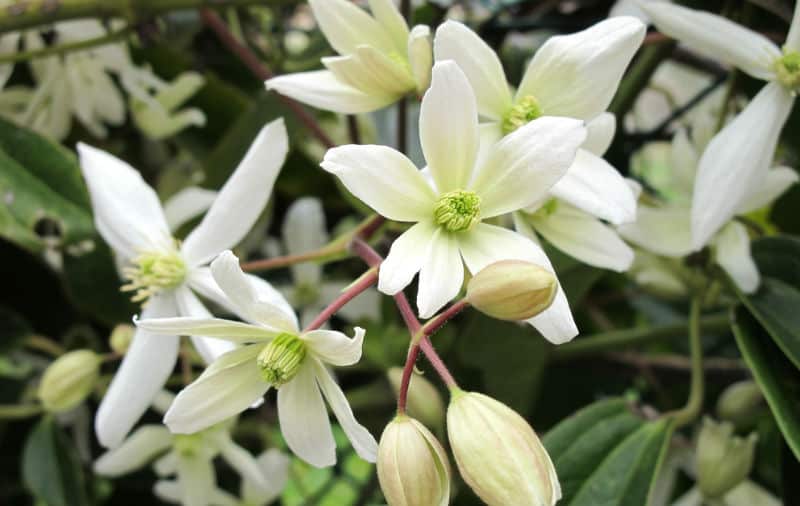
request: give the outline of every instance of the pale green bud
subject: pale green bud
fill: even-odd
[[[526,505],[531,506],[553,506],[561,497],[561,489],[552,461],[532,428],[521,416],[503,404],[483,394],[456,390],[453,394],[447,413],[448,436],[457,465],[464,480],[481,499],[490,506]]]
[[[717,403],[717,413],[719,418],[723,420],[732,422],[737,429],[748,429],[754,427],[764,402],[764,398],[759,386],[753,380],[744,380],[731,385],[724,390]]]
[[[417,418],[424,424],[437,430],[443,426],[445,410],[443,400],[440,393],[434,385],[424,377],[417,374],[412,373],[407,395],[407,410],[409,414]],[[386,372],[394,392],[398,396],[401,384],[403,369],[398,367],[393,367]]]
[[[698,487],[706,498],[720,498],[744,480],[750,472],[753,464],[757,436],[755,432],[746,438],[737,437],[733,435],[734,427],[730,422],[715,423],[711,418],[705,418],[698,440],[696,456],[697,477]]]
[[[287,333],[282,333],[272,340],[262,349],[257,358],[257,363],[262,373],[264,380],[277,388],[290,381],[296,376],[306,356],[306,346],[297,336]]]
[[[99,375],[101,359],[97,354],[89,350],[76,350],[63,355],[56,360],[45,370],[38,388],[38,397],[47,411],[54,412],[66,411],[76,406],[84,400],[91,392]]]
[[[474,307],[488,315],[501,320],[524,320],[535,316],[548,308],[554,300],[558,287],[557,279],[552,273],[535,264],[519,260],[503,260],[489,265],[477,273],[469,282],[467,288],[467,299]]]
[[[117,354],[122,355],[126,353],[131,343],[135,330],[135,326],[128,324],[119,324],[113,329],[109,338],[109,346]]]
[[[389,506],[445,506],[449,503],[450,489],[450,471],[449,464],[445,451],[432,433],[418,421],[405,415],[400,415],[386,426],[380,440],[377,461],[377,472],[382,491]]]

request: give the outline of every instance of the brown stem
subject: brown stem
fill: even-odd
[[[327,321],[338,311],[354,298],[376,283],[378,279],[378,269],[372,268],[362,275],[356,282],[351,285],[324,309],[307,327],[303,332],[308,332],[319,328]]]

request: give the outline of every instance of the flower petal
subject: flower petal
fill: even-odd
[[[550,193],[559,199],[567,202],[591,215],[616,225],[634,221],[636,217],[636,200],[627,182],[610,164],[600,157],[585,150],[579,149],[572,164],[565,175],[551,188]]]
[[[101,455],[94,463],[93,468],[96,473],[103,476],[116,477],[132,472],[143,467],[161,453],[172,446],[172,436],[165,427],[158,425],[143,425],[135,431],[117,447]]]
[[[715,252],[716,262],[728,273],[739,288],[746,293],[752,293],[756,291],[760,281],[760,276],[756,265],[751,255],[750,238],[744,225],[736,222],[731,222],[722,229],[712,242]]]
[[[371,96],[385,96],[393,101],[417,87],[409,70],[371,46],[358,46],[355,52],[347,56],[329,57],[322,59],[323,64],[341,81]]]
[[[394,43],[394,47],[397,52],[402,54],[406,47],[409,34],[409,29],[405,19],[395,4],[394,0],[368,0],[368,2],[372,15],[388,34]]]
[[[308,0],[320,29],[336,52],[342,55],[352,54],[359,45],[370,45],[386,53],[390,53],[394,47],[392,38],[393,34],[372,17],[353,3],[346,0]]]
[[[692,200],[692,227],[693,248],[701,249],[719,229],[732,218],[754,188],[761,188],[774,155],[779,135],[794,102],[794,98],[779,83],[773,82],[766,85],[737,117],[713,138],[701,157]]]
[[[789,51],[800,51],[800,6],[796,6],[788,35],[784,45],[784,48]]]
[[[234,349],[235,345],[227,340],[210,338],[206,336],[196,335],[191,335],[192,342],[196,350],[207,364],[211,363],[225,353]],[[182,286],[175,291],[176,302],[180,314],[191,317],[209,319],[212,315],[188,287]]]
[[[268,486],[264,488],[258,489],[250,482],[245,478],[242,484],[242,498],[247,504],[265,505],[269,504],[280,496],[289,479],[289,471],[291,460],[288,455],[275,448],[271,448],[260,455],[257,459],[258,464],[264,476],[268,477]]]
[[[202,336],[225,340],[230,342],[243,344],[270,340],[278,335],[282,331],[278,329],[270,329],[263,326],[210,317],[176,317],[172,318],[164,318],[142,319],[135,321],[138,328],[154,333],[195,336]]]
[[[434,234],[420,271],[417,299],[417,304],[420,318],[429,318],[456,296],[461,289],[464,275],[464,268],[460,256],[458,242],[458,237],[471,232],[457,235],[440,228]]]
[[[296,200],[287,210],[282,227],[282,235],[288,255],[296,255],[319,249],[327,243],[329,238],[326,228],[325,215],[320,200],[312,197],[306,197]],[[290,266],[295,285],[307,284],[311,286],[318,286],[321,281],[322,269],[320,265],[314,262],[303,262]]]
[[[172,371],[177,359],[179,340],[175,334],[155,334],[139,328],[135,333],[121,364],[99,406],[95,420],[95,428],[99,442],[106,448],[113,448],[119,446],[127,434],[145,412],[165,383]],[[141,316],[146,319],[170,316],[178,312],[171,294],[163,294],[152,297],[144,308]]]
[[[223,251],[234,246],[245,236],[265,207],[272,192],[272,188],[288,152],[288,138],[283,120],[279,118],[263,127],[234,172],[221,189],[217,198],[202,221],[186,238],[181,249],[188,263],[192,265],[201,265],[207,263]]]
[[[431,85],[422,100],[419,120],[420,140],[425,158],[439,192],[442,193],[465,188],[471,179],[479,146],[478,127],[478,118],[475,97],[467,78],[455,62],[449,60],[436,62],[433,68]]]
[[[213,493],[214,485],[216,481],[215,473],[211,459],[205,458],[201,458],[196,455],[182,455],[178,453],[178,480],[181,490],[181,499],[180,504],[183,506],[205,506],[209,504],[209,499]]]
[[[765,207],[773,202],[798,181],[798,175],[796,171],[788,167],[777,167],[768,171],[763,186],[756,191],[751,193],[737,210],[737,214],[745,214]]]
[[[369,462],[375,462],[377,455],[377,441],[365,427],[358,423],[346,398],[339,385],[335,382],[330,373],[320,362],[313,360],[313,365],[317,383],[336,417],[356,452],[361,458]]]
[[[516,95],[515,101],[530,95],[536,99],[545,115],[562,116],[589,120],[606,111],[619,85],[623,73],[642,42],[646,29],[642,22],[632,17],[615,17],[600,22],[580,32],[568,35],[550,37],[536,53],[526,71]]]
[[[430,27],[423,25],[417,25],[412,29],[408,42],[408,50],[409,64],[416,83],[418,95],[422,95],[428,88],[430,84],[432,71],[433,59],[430,36]]]
[[[552,186],[565,174],[575,158],[575,154],[586,137],[586,130],[582,121],[558,117],[543,117],[529,123],[506,136],[490,148],[483,164],[469,187],[481,197],[481,217],[485,219],[523,208],[541,199]]]
[[[264,381],[256,362],[256,358],[264,345],[255,344],[238,348],[222,356],[216,361],[196,380],[181,391],[164,417],[164,422],[173,433],[191,434],[202,430],[238,414],[245,410],[266,393],[270,385]]]
[[[82,171],[90,194],[96,224],[99,232],[113,249],[127,259],[133,258],[144,250],[164,250],[172,248],[172,241],[168,226],[157,195],[136,170],[125,162],[104,151],[79,142],[77,147]]]
[[[293,379],[278,390],[278,412],[281,431],[288,446],[299,458],[319,468],[335,465],[336,461],[336,448],[327,411],[315,379],[315,365],[313,359],[307,359]]]
[[[420,172],[405,155],[389,147],[374,145],[345,145],[328,150],[321,164],[322,168],[338,177],[350,192],[380,214],[392,220],[401,221],[418,221],[432,217],[435,194]]]
[[[409,284],[417,272],[419,272],[428,254],[429,247],[433,240],[436,228],[432,221],[422,221],[408,229],[393,242],[388,254],[380,266],[378,289],[385,294],[392,295],[396,294]]]
[[[164,213],[168,224],[171,231],[175,231],[182,225],[209,209],[218,196],[218,192],[194,186],[190,186],[183,189],[175,194],[166,201],[164,205]]]
[[[758,79],[769,80],[775,75],[772,65],[775,60],[781,57],[781,51],[777,46],[764,36],[721,16],[700,10],[695,10],[665,2],[647,3],[643,2],[640,6],[650,17],[659,30],[698,51],[712,58],[725,61],[739,68],[746,73]]]
[[[619,227],[618,231],[626,240],[647,251],[668,257],[681,258],[692,251],[689,210],[681,207],[673,207],[655,208],[648,206],[639,206],[637,213],[637,219],[635,223],[626,224]]]
[[[267,489],[270,485],[270,477],[264,474],[256,458],[245,449],[235,443],[231,438],[229,434],[225,433],[221,439],[219,448],[222,457],[242,478],[260,489]]]
[[[616,133],[616,117],[613,113],[605,112],[586,123],[587,133],[587,137],[582,146],[582,148],[598,156],[603,156],[608,149]]]
[[[476,97],[478,112],[487,119],[501,120],[512,106],[512,97],[502,65],[495,51],[475,33],[463,24],[456,21],[449,20],[438,27],[434,41],[434,52],[436,61],[452,60],[456,62],[468,79]]]
[[[265,82],[267,89],[276,91],[282,95],[323,110],[327,110],[344,114],[356,114],[370,112],[383,108],[395,101],[397,97],[388,94],[376,95],[370,95],[340,80],[330,70],[320,70],[288,74],[272,78]]]
[[[350,338],[341,332],[328,330],[315,330],[301,335],[301,339],[305,342],[311,352],[315,357],[324,362],[336,366],[347,366],[355,364],[360,360],[362,353],[362,348],[365,332],[363,328],[354,327],[354,337]]]

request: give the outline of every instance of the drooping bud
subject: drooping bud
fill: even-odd
[[[389,506],[445,506],[449,503],[450,487],[450,473],[449,464],[445,451],[430,431],[418,421],[405,415],[400,415],[387,425],[381,437],[378,450],[377,471],[380,484],[386,500]]]
[[[445,412],[443,399],[434,385],[423,376],[416,374],[412,374],[408,390],[407,403],[407,410],[410,415],[419,419],[423,424],[436,430],[443,426]],[[402,378],[402,368],[394,367],[387,370],[387,375],[394,391],[395,395],[399,394]]]
[[[503,260],[489,265],[477,273],[469,282],[467,288],[467,300],[477,309],[494,318],[505,320],[524,320],[539,314],[550,306],[558,290],[557,280],[552,273],[535,264],[519,260]]]
[[[754,427],[760,414],[760,409],[764,404],[764,398],[759,386],[753,380],[744,380],[731,385],[724,390],[717,403],[717,413],[719,418],[723,420],[732,422],[737,429],[744,430]]]
[[[282,333],[275,338],[262,349],[257,358],[257,363],[261,370],[264,380],[277,388],[293,379],[299,370],[306,355],[306,346],[297,336],[287,333]]]
[[[777,80],[791,92],[796,93],[800,88],[800,52],[796,51],[791,51],[785,53],[782,57],[776,60],[775,65],[775,69]]]
[[[469,229],[480,221],[480,209],[481,199],[475,192],[460,190],[454,190],[441,195],[438,199],[434,206],[434,220],[436,224],[441,226],[451,232],[465,231]]]
[[[504,134],[508,134],[523,126],[531,121],[536,119],[542,116],[542,111],[538,101],[532,96],[528,95],[520,99],[511,109],[504,118],[502,122],[502,129]]]
[[[109,337],[109,346],[114,352],[120,355],[124,355],[130,346],[135,330],[135,326],[128,324],[118,324],[112,331]]]
[[[482,500],[490,506],[526,505],[537,506],[553,506],[561,497],[561,489],[552,461],[532,428],[521,416],[503,404],[483,394],[456,390],[453,394],[447,413],[448,436],[457,465],[464,480]]]
[[[101,359],[97,354],[89,350],[77,350],[67,353],[58,358],[45,370],[38,388],[38,397],[47,411],[54,412],[66,411],[76,406],[86,398],[91,392],[99,375],[99,370]]]
[[[706,498],[720,498],[733,488],[742,482],[749,474],[753,464],[755,447],[757,440],[757,434],[753,433],[746,438],[733,436],[734,425],[728,422],[717,423],[706,417],[698,439],[696,457],[697,477],[698,487]]]

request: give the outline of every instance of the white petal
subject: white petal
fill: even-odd
[[[139,328],[149,332],[158,333],[168,333],[176,335],[203,336],[221,339],[236,343],[250,343],[270,340],[282,331],[278,329],[270,329],[263,326],[210,317],[175,317],[173,318],[158,318],[137,320],[136,324]]]
[[[774,154],[780,132],[792,108],[794,98],[779,84],[774,82],[766,85],[737,117],[713,138],[701,157],[692,202],[692,233],[694,249],[701,249],[713,234],[729,221],[753,189],[762,187]]]
[[[381,311],[381,297],[377,290],[370,288],[360,294],[339,310],[338,315],[347,321],[354,322],[364,319],[374,320],[376,321],[380,319]],[[342,293],[350,284],[345,282],[325,282],[321,285],[319,300],[322,305],[327,305]]]
[[[751,254],[750,238],[744,225],[736,222],[731,222],[720,231],[713,241],[716,261],[731,277],[741,291],[751,293],[757,289],[760,279],[759,273]]]
[[[239,473],[242,478],[260,489],[264,489],[269,488],[270,477],[265,475],[262,471],[256,458],[245,449],[235,443],[226,432],[222,440],[220,446],[220,451],[221,455],[230,466]]]
[[[464,268],[461,261],[458,244],[458,236],[439,227],[435,233],[420,271],[417,299],[418,312],[421,318],[429,318],[456,296],[461,289],[464,275]]]
[[[357,454],[363,459],[369,462],[375,462],[377,455],[377,443],[375,439],[365,427],[358,423],[346,398],[340,387],[334,380],[326,368],[319,361],[313,360],[314,372],[317,382],[340,425],[346,434]]]
[[[310,0],[309,2],[318,25],[331,46],[341,55],[347,55],[353,53],[359,45],[370,45],[386,53],[391,52],[394,47],[392,40],[392,34],[376,20],[354,4],[346,0]]]
[[[207,458],[203,458],[196,455],[185,455],[178,454],[178,479],[181,489],[181,499],[180,504],[183,506],[208,506],[216,480],[214,469],[211,460]]]
[[[192,219],[209,209],[217,197],[219,192],[194,186],[190,186],[183,189],[175,194],[166,201],[164,205],[164,213],[170,230],[175,231],[182,225]]]
[[[365,332],[363,328],[355,327],[354,332],[354,337],[351,339],[341,332],[328,330],[315,330],[304,334],[300,337],[306,344],[313,355],[326,363],[337,366],[347,366],[355,364],[360,360],[362,353],[362,348]]]
[[[401,235],[393,242],[389,252],[380,267],[378,289],[385,294],[392,295],[396,294],[409,284],[417,272],[419,272],[428,254],[429,247],[432,242],[436,228],[431,221],[425,221],[416,224]]]
[[[165,427],[158,425],[145,425],[135,431],[117,447],[104,453],[95,461],[93,468],[96,473],[104,476],[115,477],[130,473],[144,466],[160,453],[164,451],[172,445],[172,436]]]
[[[636,199],[627,182],[610,164],[600,157],[585,150],[579,149],[572,164],[563,178],[558,181],[550,191],[551,194],[596,217],[617,225],[634,221],[636,216]]]
[[[587,213],[560,203],[553,214],[545,217],[534,217],[533,223],[536,230],[557,248],[575,258],[589,265],[621,272],[628,270],[633,262],[634,258],[634,252],[619,236],[613,229]]]
[[[242,499],[249,504],[260,505],[266,505],[278,498],[289,480],[289,468],[292,460],[285,454],[276,448],[272,448],[260,454],[257,460],[258,464],[262,472],[267,478],[268,486],[260,489],[256,488],[252,483],[245,479],[242,485]]]
[[[395,4],[394,0],[368,0],[370,11],[375,19],[385,30],[391,38],[394,43],[395,50],[401,54],[406,49],[406,45],[409,35],[409,29],[405,19]]]
[[[409,64],[417,86],[417,93],[421,96],[430,85],[432,71],[433,59],[430,36],[430,27],[423,25],[417,25],[412,29],[408,42],[408,50]]]
[[[345,145],[328,150],[321,164],[322,168],[331,173],[336,175],[350,192],[380,214],[392,220],[401,221],[418,221],[432,217],[435,194],[420,172],[405,155],[389,147],[374,145]]]
[[[798,181],[798,175],[796,171],[788,167],[777,167],[768,171],[763,186],[750,194],[739,208],[736,214],[745,214],[765,207],[773,202]]]
[[[665,2],[642,3],[641,7],[650,17],[659,30],[709,57],[722,60],[735,66],[755,78],[768,80],[774,77],[773,62],[782,55],[779,48],[764,36],[718,15],[703,11],[695,10]]]
[[[449,20],[438,27],[434,41],[434,52],[436,61],[452,60],[456,62],[467,77],[474,91],[477,101],[478,112],[487,119],[501,120],[512,106],[512,98],[502,65],[496,53],[476,34],[466,26],[456,21]]]
[[[288,447],[300,458],[317,467],[333,466],[336,462],[336,447],[326,409],[319,389],[316,383],[313,359],[308,359],[300,368],[296,376],[278,390],[278,412],[281,430]]]
[[[699,153],[690,139],[685,129],[681,128],[674,134],[671,146],[671,158],[672,178],[675,182],[679,190],[688,195],[692,192],[696,176],[699,159]]]
[[[483,167],[489,155],[492,151],[493,146],[504,137],[501,124],[500,122],[494,122],[490,123],[483,123],[479,124],[479,130],[480,146],[476,161],[476,167]]]
[[[612,113],[604,112],[586,123],[587,131],[587,137],[582,146],[582,148],[598,156],[603,156],[612,142],[616,132],[616,116]]]
[[[784,45],[784,48],[789,51],[800,51],[800,6],[796,6],[788,35]]]
[[[664,256],[678,258],[685,256],[692,251],[689,210],[681,207],[673,207],[655,208],[641,205],[638,209],[636,222],[619,226],[618,231],[626,240],[648,251]]]
[[[177,335],[161,335],[141,330],[137,330],[118,370],[100,404],[95,420],[95,428],[98,439],[104,447],[111,448],[119,446],[127,434],[144,413],[163,386],[174,368],[178,353],[179,340]],[[178,313],[171,295],[163,294],[151,298],[142,312],[142,318],[154,318],[170,316]]]
[[[438,61],[433,68],[431,85],[422,100],[419,120],[420,140],[425,158],[439,192],[442,193],[465,188],[471,178],[479,146],[478,129],[478,120],[475,96],[466,77],[454,61]]]
[[[296,200],[287,210],[282,227],[282,235],[288,255],[294,255],[301,254],[321,248],[328,242],[329,238],[326,228],[325,215],[320,200],[312,197],[307,197]],[[304,262],[290,266],[295,284],[308,284],[316,287],[321,281],[321,268],[319,264],[312,262]]]
[[[181,249],[188,262],[193,265],[201,265],[207,263],[224,250],[233,247],[244,237],[263,210],[272,192],[272,188],[288,152],[288,138],[283,120],[278,119],[263,127],[234,172],[220,190],[219,195],[200,224],[186,238]]]
[[[215,362],[196,380],[180,392],[164,418],[164,422],[173,433],[188,434],[197,432],[238,414],[245,410],[264,395],[269,388],[269,384],[264,381],[255,359],[264,345],[248,345],[225,354]]]
[[[491,147],[484,162],[469,187],[481,197],[481,215],[484,219],[524,208],[541,199],[552,186],[565,174],[572,163],[579,146],[585,141],[586,131],[582,121],[558,117],[543,117],[529,123],[506,136]]]
[[[347,56],[329,57],[322,59],[323,64],[341,81],[371,96],[382,96],[393,101],[415,88],[416,84],[408,69],[379,51],[369,46],[359,46],[353,54]]]
[[[267,89],[276,91],[285,96],[320,109],[346,114],[356,114],[370,112],[380,109],[395,101],[397,97],[388,94],[378,95],[370,95],[338,79],[331,71],[324,70],[288,74],[272,78],[265,82]]]
[[[171,248],[171,235],[157,195],[136,170],[125,162],[106,152],[79,142],[77,147],[82,171],[90,194],[96,224],[103,237],[115,251],[127,258],[131,258],[144,250],[163,250]]]
[[[191,335],[192,342],[196,350],[207,364],[211,363],[225,353],[234,349],[235,345],[228,341],[220,339],[215,339],[200,335]],[[188,287],[182,286],[175,291],[176,302],[178,309],[181,315],[207,319],[212,318],[212,315]]]
[[[536,53],[528,67],[516,95],[516,100],[532,95],[538,102],[544,114],[571,117],[589,120],[606,111],[615,93],[626,68],[639,47],[645,35],[645,25],[634,17],[615,17],[598,23],[580,32],[568,35],[550,37]]]
[[[296,332],[296,316],[292,314],[287,314],[282,305],[275,304],[271,297],[267,299],[262,298],[256,286],[242,270],[237,257],[231,251],[224,251],[211,265],[211,271],[215,281],[244,317],[272,329],[278,329],[288,332]]]

